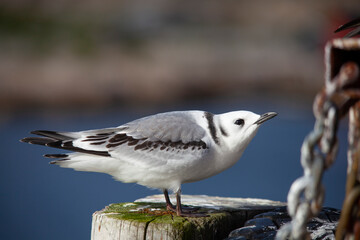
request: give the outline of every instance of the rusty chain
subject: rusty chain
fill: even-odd
[[[349,134],[348,141],[349,139],[348,160],[348,174],[346,186],[346,197],[344,201],[341,217],[338,226],[336,233],[336,239],[360,239],[360,181],[359,177],[360,145],[360,100],[350,109],[349,114]]]
[[[359,63],[350,60],[346,62],[341,62],[337,75],[334,76],[334,67],[336,60],[332,50],[334,46],[339,48],[348,50],[354,47],[360,50],[360,41],[352,39],[342,40],[336,39],[329,43],[326,48],[326,68],[327,70],[326,75],[325,88],[316,96],[313,107],[314,113],[316,120],[314,128],[304,140],[301,150],[301,164],[304,170],[304,175],[294,181],[288,193],[288,211],[293,221],[282,226],[277,233],[276,239],[310,239],[310,235],[306,229],[307,222],[321,211],[324,198],[324,188],[321,182],[324,171],[331,166],[335,159],[338,151],[337,129],[339,124],[340,119],[350,111],[349,146],[348,156],[349,160],[349,176],[352,175],[352,182],[347,184],[348,193],[344,205],[342,217],[347,220],[340,221],[337,231],[337,238],[341,240],[347,230],[350,223],[354,223],[354,232],[357,230],[360,234],[360,185],[357,185],[359,178],[359,173],[358,162],[360,158],[360,92]],[[354,205],[358,207],[354,216]],[[347,216],[343,216],[346,210]]]

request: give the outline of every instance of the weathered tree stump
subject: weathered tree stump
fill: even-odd
[[[285,206],[285,203],[267,200],[258,199],[228,198],[219,197],[182,195],[182,201],[183,205],[197,206],[201,208],[196,212],[202,212],[207,213],[210,217],[192,218],[179,217],[167,210],[162,195],[156,195],[137,200],[133,203],[127,203],[111,204],[104,209],[93,213],[91,240],[113,240],[154,239],[222,239],[226,238],[231,231],[244,225],[245,221],[253,217],[258,214],[272,210],[280,206]],[[176,202],[172,197],[172,203]]]

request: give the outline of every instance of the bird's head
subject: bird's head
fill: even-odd
[[[260,115],[254,113],[249,111],[234,111],[218,115],[218,123],[224,144],[226,144],[230,150],[239,152],[243,152],[249,143],[255,135],[258,129],[261,124],[277,115],[278,114],[274,112],[270,112]]]

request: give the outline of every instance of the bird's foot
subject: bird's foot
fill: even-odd
[[[182,206],[181,208],[183,213],[191,213],[200,209],[199,207],[194,207]],[[167,205],[167,210],[174,212],[177,212],[177,210],[175,206],[171,205]]]
[[[172,205],[167,205],[167,210],[171,211],[177,214],[177,216],[188,217],[209,217],[209,215],[201,213],[193,213],[201,208],[198,207],[186,207],[182,206],[180,210],[178,209],[176,209],[176,207]]]
[[[196,211],[200,209],[199,207],[183,207],[181,204],[181,189],[179,189],[176,193],[176,197],[177,205],[175,206],[172,204],[168,195],[168,190],[166,189],[165,188],[163,192],[165,197],[166,202],[166,206],[167,210],[171,211],[177,214],[177,216],[188,217],[209,217],[209,215],[201,213],[194,213],[194,211]]]

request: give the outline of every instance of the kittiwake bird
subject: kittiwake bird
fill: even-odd
[[[66,168],[72,168],[78,171],[100,172],[109,174],[117,180],[126,183],[136,183],[151,188],[161,189],[164,193],[167,209],[174,212],[179,216],[188,217],[200,217],[205,215],[181,206],[181,184],[193,182],[211,177],[231,167],[239,160],[245,149],[253,138],[261,124],[277,115],[274,111],[260,115],[247,111],[234,111],[221,114],[214,114],[204,111],[175,111],[157,114],[135,120],[117,127],[75,132],[61,132],[41,130],[30,132],[41,137],[28,137],[20,140],[27,143],[35,144],[72,151],[72,153],[60,154],[46,154],[45,157],[55,159],[50,163]],[[169,201],[168,189],[176,193],[176,207]]]

